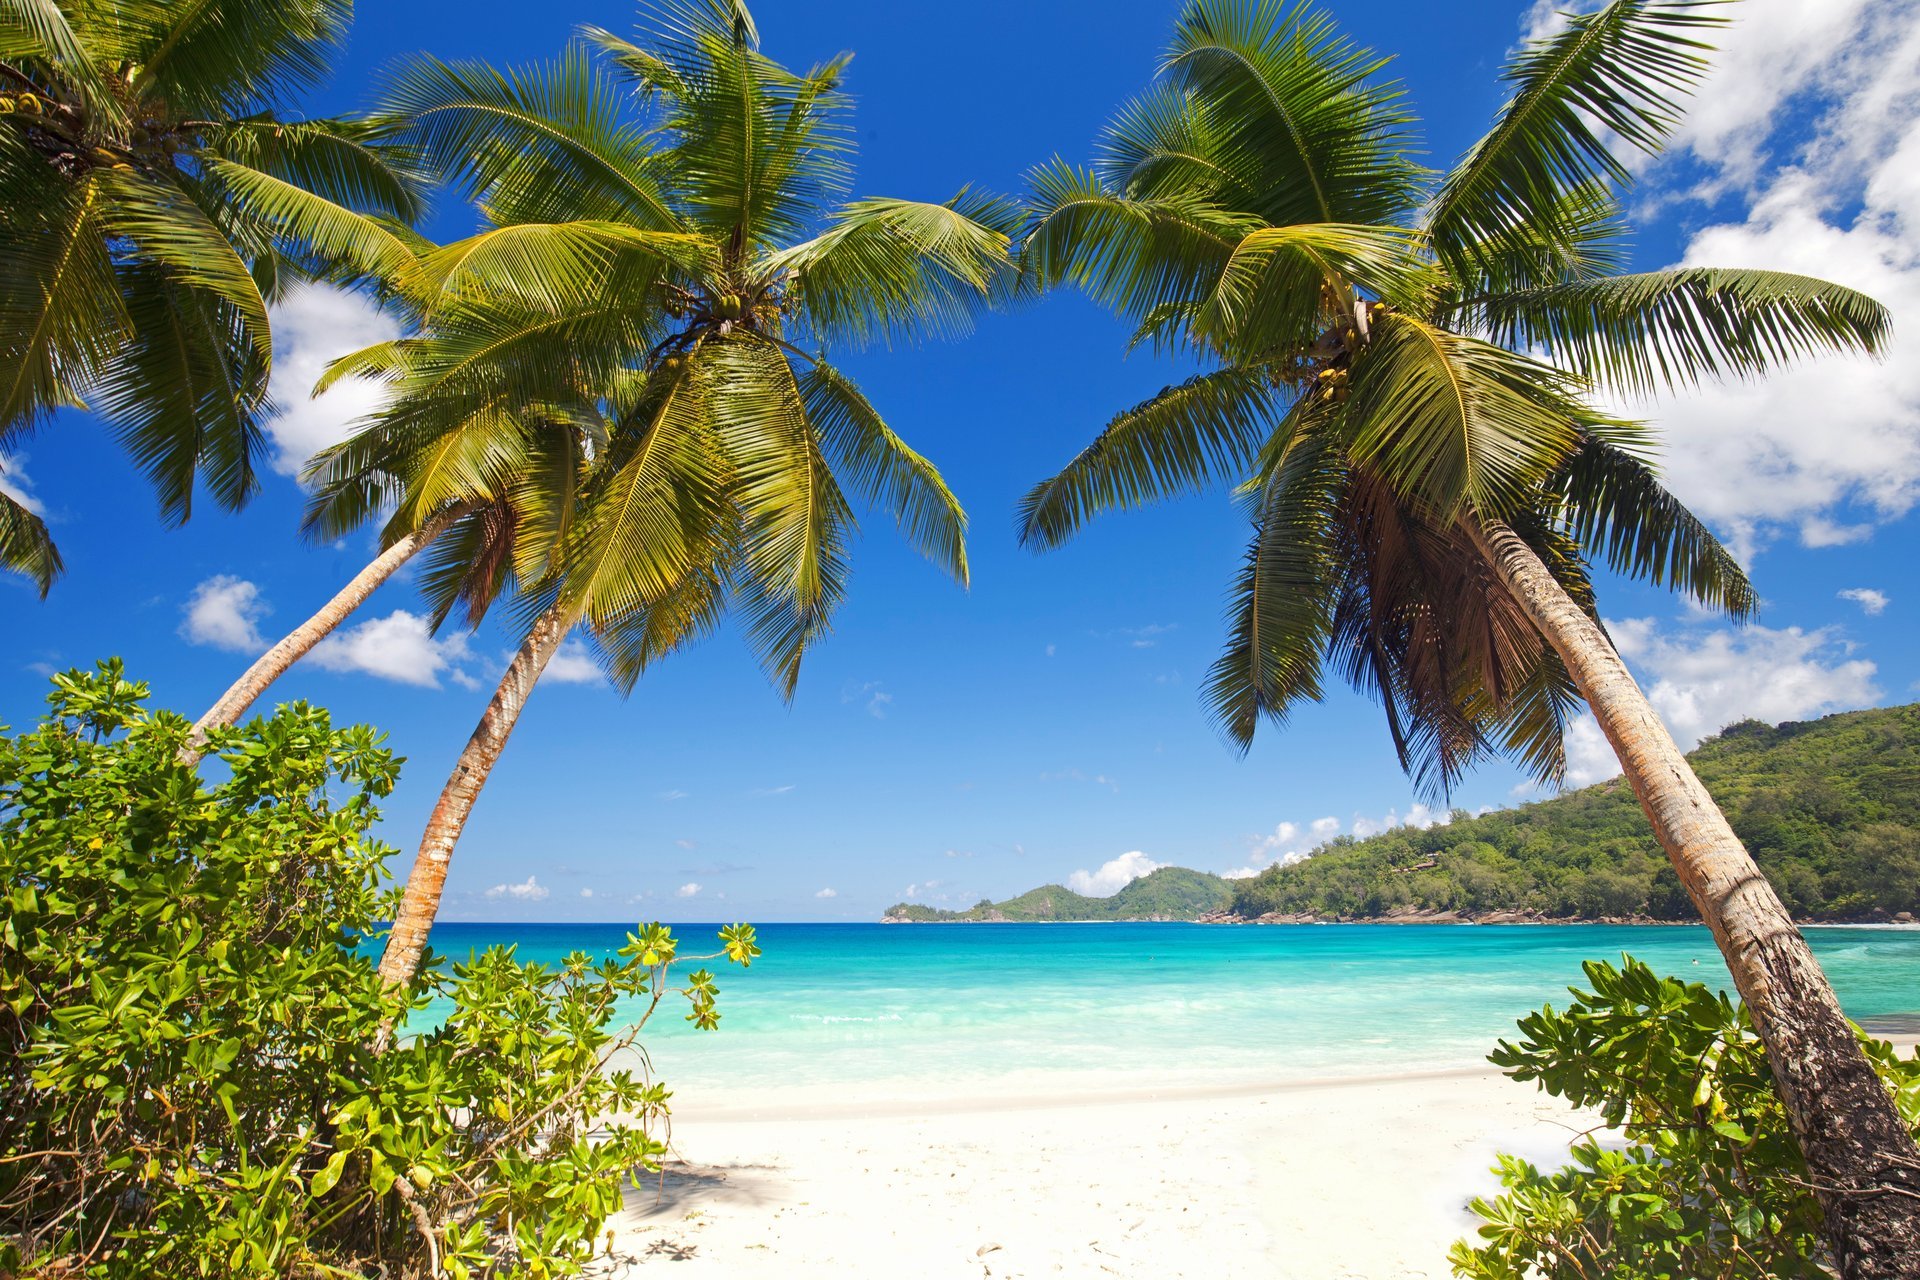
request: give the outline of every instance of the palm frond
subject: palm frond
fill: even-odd
[[[1447,515],[1469,505],[1491,516],[1521,508],[1579,444],[1574,423],[1582,414],[1561,371],[1498,346],[1450,332],[1400,311],[1381,311],[1373,319],[1371,335],[1350,368],[1351,390],[1344,414],[1347,443],[1355,463],[1373,469],[1392,485],[1401,499]]]
[[[1686,593],[1700,604],[1740,620],[1753,616],[1758,599],[1740,563],[1700,520],[1660,484],[1654,469],[1641,457],[1590,432],[1550,488],[1561,501],[1566,530],[1586,554],[1600,557],[1616,572]]]
[[[339,269],[334,274],[343,279],[367,278],[393,290],[406,290],[417,266],[413,246],[380,221],[318,195],[279,176],[229,160],[210,156],[203,158],[206,173],[223,195],[243,207],[247,215],[268,224],[281,240],[304,249],[323,265]]]
[[[1227,647],[1210,669],[1202,691],[1203,702],[1224,737],[1243,752],[1250,747],[1262,717],[1282,723],[1295,703],[1321,697],[1322,654],[1331,629],[1331,589],[1335,574],[1329,533],[1345,469],[1325,434],[1301,429],[1317,410],[1305,402],[1295,406],[1286,434],[1297,440],[1260,491],[1250,545],[1230,592]]]
[[[832,473],[844,479],[855,492],[894,517],[902,533],[916,549],[964,585],[970,580],[965,540],[968,517],[936,468],[895,434],[857,387],[838,370],[818,360],[799,376],[799,389],[807,417],[814,428]]]
[[[1281,0],[1188,0],[1162,70],[1169,83],[1200,100],[1217,132],[1217,150],[1252,196],[1248,210],[1273,227],[1309,222],[1394,224],[1406,220],[1419,197],[1419,170],[1407,159],[1409,121],[1398,85],[1375,80],[1386,62],[1335,33],[1333,22],[1307,4]]]
[[[1858,292],[1823,280],[1777,271],[1686,267],[1607,277],[1494,296],[1483,300],[1480,311],[1493,339],[1522,349],[1537,348],[1592,382],[1636,395],[1685,387],[1720,377],[1757,377],[1805,356],[1834,352],[1883,353],[1891,336],[1891,316],[1881,304]]]
[[[128,28],[146,27],[143,38],[129,52],[136,71],[131,85],[135,95],[169,102],[174,109],[202,116],[244,114],[325,82],[332,55],[344,41],[352,17],[352,0],[194,0],[190,2],[134,6]]]
[[[120,274],[132,327],[129,340],[100,378],[94,403],[156,490],[164,518],[179,524],[190,517],[197,483],[203,483],[222,508],[238,510],[258,487],[255,464],[267,445],[261,419],[271,410],[265,395],[267,368],[263,353],[250,336],[254,321],[223,294],[181,282],[172,271],[144,261],[124,265]]]
[[[1285,393],[1275,386],[1265,366],[1230,366],[1163,389],[1159,394],[1114,418],[1094,441],[1057,474],[1028,492],[1018,512],[1021,543],[1041,549],[1061,544],[1096,514],[1107,510],[1132,508],[1198,488],[1221,478],[1240,478],[1274,428]]]
[[[1355,291],[1378,298],[1402,295],[1426,270],[1416,234],[1392,227],[1305,223],[1259,229],[1246,236],[1235,248],[1212,289],[1192,316],[1193,329],[1217,350],[1245,358],[1256,353],[1308,347],[1329,324],[1328,297],[1346,300],[1349,311]]]
[[[85,389],[119,352],[131,327],[104,239],[106,192],[95,177],[21,205],[0,223],[0,443],[19,431],[30,429],[56,408],[79,404]]]
[[[577,48],[546,65],[505,73],[475,62],[447,63],[422,55],[392,71],[377,114],[382,137],[416,151],[424,168],[452,187],[457,195],[484,203],[495,222],[608,220],[656,230],[683,229],[660,184],[663,168],[639,123],[622,120],[608,78]]]
[[[25,575],[33,581],[41,597],[45,598],[53,581],[64,570],[63,561],[42,518],[0,486],[0,568]]]
[[[892,199],[865,199],[840,210],[822,235],[772,254],[765,262],[764,273],[777,278],[791,274],[791,288],[810,330],[823,337],[855,341],[960,334],[1011,272],[1008,245],[1022,214],[1012,202],[965,190],[950,201],[938,204]]]
[[[1614,0],[1598,11],[1573,17],[1559,34],[1521,50],[1502,73],[1513,92],[1493,127],[1446,176],[1429,211],[1427,226],[1441,259],[1469,274],[1472,262],[1495,247],[1557,234],[1565,193],[1599,182],[1616,186],[1629,182],[1629,172],[1612,148],[1615,140],[1649,153],[1656,151],[1680,118],[1681,104],[1706,67],[1706,46],[1695,36],[1723,24],[1714,0]]]
[[[1196,303],[1213,287],[1241,240],[1260,227],[1256,217],[1229,212],[1205,201],[1183,196],[1135,200],[1109,191],[1094,174],[1057,161],[1030,174],[1032,217],[1021,238],[1019,258],[1023,284],[1035,292],[1071,282],[1101,304],[1135,319],[1150,317],[1164,308]]]
[[[853,514],[824,457],[796,377],[784,351],[773,343],[749,337],[711,343],[704,352],[716,378],[710,403],[715,430],[732,469],[731,491],[740,514],[740,546],[734,569],[735,604],[742,616],[747,636],[783,696],[792,697],[804,648],[824,632],[845,591],[847,541],[855,526]]]

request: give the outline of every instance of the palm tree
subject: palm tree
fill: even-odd
[[[418,208],[409,176],[353,122],[283,120],[284,101],[322,78],[351,17],[350,0],[138,0],[109,6],[64,0],[0,0],[0,450],[15,444],[63,406],[99,411],[152,482],[167,521],[187,520],[199,484],[227,509],[239,508],[255,490],[271,354],[267,303],[290,283],[324,272],[343,278],[401,272],[408,256],[403,224]],[[0,494],[0,563],[32,574],[44,594],[61,565],[42,521],[21,505]]]
[[[1825,282],[1780,273],[1699,268],[1624,274],[1620,145],[1657,152],[1705,62],[1701,34],[1721,20],[1693,3],[1617,0],[1517,55],[1503,74],[1512,94],[1490,131],[1444,176],[1415,166],[1401,91],[1377,79],[1381,65],[1309,9],[1268,0],[1189,0],[1154,89],[1118,114],[1092,171],[1056,164],[1036,174],[1037,207],[1023,242],[1024,274],[1036,287],[1072,281],[1139,324],[1136,340],[1199,356],[1210,369],[1117,416],[1087,449],[1025,500],[1022,539],[1040,548],[1065,540],[1095,513],[1230,479],[1252,509],[1254,536],[1233,592],[1231,640],[1206,689],[1227,733],[1244,747],[1260,722],[1320,693],[1326,664],[1382,702],[1403,764],[1437,791],[1486,753],[1514,754],[1545,780],[1561,776],[1563,724],[1582,698],[1607,734],[1673,865],[1715,937],[1763,1040],[1824,1210],[1837,1268],[1848,1278],[1920,1274],[1920,1157],[1800,933],[1630,677],[1597,620],[1588,562],[1670,586],[1737,617],[1752,611],[1753,594],[1737,563],[1656,479],[1647,429],[1597,412],[1588,393],[1688,386],[1710,376],[1754,376],[1808,352],[1881,350],[1889,320],[1872,300]]]
[[[584,479],[567,505],[538,504],[509,564],[529,622],[526,638],[463,754],[429,823],[381,964],[390,983],[406,984],[416,972],[455,843],[537,677],[568,634],[582,627],[617,683],[629,687],[649,663],[733,611],[782,696],[792,696],[805,649],[824,633],[845,590],[853,492],[890,514],[920,551],[965,583],[964,514],[935,469],[901,440],[822,348],[957,330],[1003,279],[1016,207],[966,192],[945,203],[869,198],[842,205],[853,145],[840,80],[846,56],[798,74],[761,55],[748,9],[725,0],[663,4],[645,47],[597,29],[586,33],[599,57],[579,48],[548,67],[510,74],[422,58],[397,74],[385,111],[397,140],[485,210],[487,228],[423,261],[434,296],[421,337],[366,353],[367,370],[404,368],[380,428],[431,444],[457,481],[414,498],[422,512],[498,481],[498,437],[544,419],[584,424]]]

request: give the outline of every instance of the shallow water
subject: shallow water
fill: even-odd
[[[759,927],[764,955],[745,971],[714,961],[723,1019],[718,1033],[695,1032],[665,1003],[643,1037],[660,1075],[678,1089],[844,1088],[990,1090],[1008,1086],[1129,1087],[1164,1079],[1219,1085],[1476,1066],[1519,1017],[1582,981],[1581,960],[1631,954],[1665,973],[1725,986],[1726,972],[1708,932],[1700,927],[1361,925],[1224,927],[1169,924],[911,926],[788,924]],[[1806,933],[1851,1017],[1893,1029],[1920,1011],[1920,930],[1813,928]],[[611,952],[624,942],[624,925],[444,924],[434,930],[432,945],[453,958],[492,944],[514,944],[522,960],[556,961],[569,951]],[[675,926],[684,956],[718,949],[713,925]]]

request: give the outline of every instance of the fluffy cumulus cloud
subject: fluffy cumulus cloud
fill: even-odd
[[[203,581],[196,586],[184,610],[184,618],[179,628],[179,635],[191,644],[209,646],[231,652],[255,654],[267,649],[268,642],[261,633],[259,623],[270,611],[256,584],[230,575],[217,575]]]
[[[816,899],[832,899],[838,897],[836,889],[829,887],[818,890],[814,895]]]
[[[702,890],[702,885],[697,882],[689,882],[680,886],[676,891],[676,896],[683,898],[691,898],[697,896]]]
[[[1826,278],[1867,292],[1889,307],[1896,319],[1894,338],[1882,361],[1829,357],[1801,363],[1759,383],[1716,385],[1628,409],[1657,420],[1668,442],[1664,467],[1671,487],[1749,554],[1785,532],[1809,546],[1839,545],[1869,536],[1875,525],[1900,518],[1920,499],[1920,280],[1920,0],[1747,0],[1715,41],[1714,72],[1690,105],[1674,146],[1695,162],[1657,165],[1642,186],[1650,201],[1699,224],[1694,198],[1711,200],[1713,212],[1684,246],[1683,263],[1778,269]]]
[[[1076,870],[1067,878],[1067,887],[1077,893],[1094,897],[1111,896],[1133,880],[1146,875],[1163,865],[1137,850],[1128,852],[1106,862],[1094,871]]]
[[[549,897],[550,891],[548,887],[538,884],[536,877],[531,875],[524,882],[496,884],[485,891],[484,896],[489,899],[509,899],[521,901],[542,901]]]
[[[1884,612],[1891,601],[1887,593],[1871,588],[1853,588],[1840,590],[1837,594],[1838,598],[1850,601],[1858,605],[1864,613],[1870,616],[1876,616]]]
[[[1733,722],[1750,717],[1771,722],[1805,718],[1874,702],[1879,696],[1875,663],[1850,656],[1852,651],[1833,629],[1686,627],[1670,630],[1648,618],[1608,622],[1609,629],[1654,707],[1684,749]],[[1583,715],[1570,726],[1568,741],[1568,784],[1585,785],[1617,775],[1620,765],[1592,717]]]
[[[1389,808],[1384,815],[1355,814],[1350,824],[1330,815],[1304,823],[1282,821],[1267,835],[1250,837],[1246,864],[1218,873],[1228,879],[1247,879],[1274,865],[1290,865],[1311,856],[1328,842],[1344,832],[1359,839],[1402,826],[1424,829],[1450,822],[1451,813],[1414,801],[1403,815],[1397,808]]]
[[[382,384],[361,379],[343,380],[319,398],[312,395],[313,388],[331,361],[352,351],[400,336],[398,325],[357,294],[329,286],[305,284],[294,289],[270,309],[275,351],[270,390],[278,410],[266,425],[275,447],[273,469],[287,475],[296,475],[314,453],[347,437],[359,420],[379,407],[385,394]]]
[[[540,678],[542,682],[591,685],[603,683],[605,677],[599,666],[595,663],[583,642],[569,639],[552,657]]]
[[[433,636],[426,618],[401,609],[381,618],[371,619],[328,637],[313,648],[307,659],[326,671],[367,673],[383,679],[423,687],[438,688],[443,676],[466,688],[479,688],[479,683],[461,666],[471,658],[467,638],[458,632],[444,637]]]

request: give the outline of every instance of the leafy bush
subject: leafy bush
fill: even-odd
[[[1475,1280],[1593,1280],[1642,1280],[1711,1276],[1731,1280],[1825,1280],[1820,1214],[1761,1045],[1743,1010],[1705,986],[1657,976],[1647,965],[1625,958],[1623,968],[1592,961],[1584,967],[1592,991],[1573,990],[1573,1005],[1562,1013],[1549,1006],[1521,1020],[1522,1043],[1502,1042],[1489,1059],[1518,1081],[1537,1081],[1547,1093],[1600,1112],[1625,1145],[1583,1139],[1572,1147],[1573,1164],[1551,1175],[1509,1155],[1497,1167],[1505,1192],[1492,1201],[1475,1200],[1483,1245],[1456,1244],[1450,1257],[1457,1274]],[[1920,1132],[1920,1058],[1901,1060],[1887,1044],[1862,1036],[1862,1042],[1910,1125]]]
[[[367,836],[399,765],[369,728],[333,729],[325,712],[299,703],[212,741],[230,776],[210,789],[176,759],[188,727],[178,716],[145,711],[146,686],[125,680],[118,662],[56,678],[52,714],[35,733],[0,740],[0,872],[9,905],[0,933],[0,1042],[10,1062],[0,1093],[0,1267],[55,1275],[228,1277],[452,1274],[546,1277],[570,1274],[588,1259],[626,1179],[656,1168],[668,1095],[629,1048],[639,1026],[669,994],[685,995],[697,1026],[716,1025],[713,976],[702,969],[669,986],[677,943],[662,925],[643,926],[612,959],[570,955],[558,970],[518,962],[510,949],[493,949],[450,971],[434,961],[408,992],[385,992],[369,948],[395,899],[379,887],[390,850]],[[382,1028],[440,998],[453,1008],[440,1027],[376,1051]],[[759,953],[750,926],[722,931],[726,955],[743,966]]]

